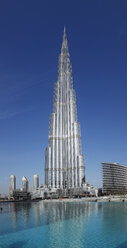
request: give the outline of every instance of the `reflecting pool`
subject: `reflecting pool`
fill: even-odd
[[[8,203],[0,204],[3,210],[0,214],[0,248],[64,248],[102,248],[127,248],[127,202],[115,203],[109,202],[105,203],[91,202],[85,202],[80,200],[64,201],[44,201],[29,203]]]

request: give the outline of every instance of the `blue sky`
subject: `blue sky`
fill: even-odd
[[[24,174],[29,179],[31,188],[33,181],[33,174],[38,173],[40,177],[40,183],[43,183],[44,173],[44,151],[48,143],[49,114],[52,112],[53,94],[53,86],[57,79],[58,56],[60,52],[64,25],[66,26],[68,42],[72,65],[73,73],[74,87],[76,91],[77,101],[78,119],[81,123],[82,145],[82,151],[85,156],[86,168],[86,180],[97,186],[101,186],[101,162],[106,161],[117,162],[127,165],[127,17],[126,12],[127,8],[127,4],[126,0],[120,1],[115,0],[99,1],[92,0],[90,1],[75,0],[33,1],[34,0],[11,1],[7,0],[0,3],[0,170],[0,193],[7,193],[9,188],[9,180],[10,174],[14,174],[17,179],[17,187],[21,187],[21,179]]]

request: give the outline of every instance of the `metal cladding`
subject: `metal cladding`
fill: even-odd
[[[73,88],[72,70],[72,66],[70,62],[70,56],[68,51],[68,47],[65,28],[64,27],[63,41],[61,50],[61,54],[59,55],[58,72],[58,80],[55,84],[54,89],[53,112],[50,116],[49,133],[49,145],[45,151],[45,183],[48,187],[55,188],[60,188],[81,187],[83,182],[85,181],[85,165],[84,158],[81,152],[81,143],[80,124],[77,120],[76,97],[75,91]]]
[[[122,164],[112,163],[102,163],[103,179],[103,192],[106,194],[122,194],[127,193],[127,166],[121,165]]]

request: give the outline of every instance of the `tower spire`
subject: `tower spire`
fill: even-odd
[[[66,27],[64,26],[63,38],[62,49],[61,47],[61,52],[66,52],[64,51],[68,52],[68,45],[66,31]]]

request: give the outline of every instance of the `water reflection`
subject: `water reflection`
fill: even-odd
[[[49,248],[54,248],[58,247],[63,248],[82,248],[87,247],[91,248],[95,247],[102,248],[111,248],[126,247],[127,213],[127,203],[108,203],[86,202],[76,200],[68,201],[48,201],[44,201],[28,203],[11,203],[5,206],[6,210],[3,214],[0,215],[0,247],[5,247],[9,248],[14,247],[33,248],[38,247]]]
[[[103,204],[103,228],[106,228],[109,224],[112,225],[112,233],[115,229],[117,225],[117,230],[121,231],[121,232],[125,230],[126,229],[127,231],[127,204],[123,202],[121,203],[117,202],[113,203],[115,202],[109,202],[111,203],[107,203]]]
[[[67,201],[39,201],[41,202],[36,202],[30,203],[26,202],[22,203],[9,203],[8,206],[8,211],[5,213],[10,212],[11,219],[9,224],[8,225],[7,230],[5,230],[5,234],[7,232],[17,231],[25,228],[31,228],[35,226],[46,225],[57,222],[61,222],[66,220],[78,218],[78,221],[82,220],[82,218],[87,218],[94,214],[95,216],[98,212],[98,210],[101,206],[101,205],[97,203],[93,203],[93,204],[88,202],[86,203],[79,201],[65,202]],[[3,234],[3,230],[0,229],[0,233],[2,231]]]
[[[9,209],[12,215],[11,214],[12,220],[12,221],[14,229],[16,228],[18,223],[21,219],[22,217],[23,221],[24,227],[27,227],[27,225],[29,221],[31,210],[30,212],[31,207],[31,203],[14,203],[16,202],[12,203],[9,205]]]
[[[84,204],[85,203],[80,202],[76,201],[78,202],[44,202],[43,206],[43,210],[46,214],[46,220],[47,224],[51,223],[52,222],[57,222],[66,220],[71,219],[77,217],[77,218],[83,215],[87,215],[87,217],[91,215],[93,212],[94,210],[94,215],[98,210],[98,204],[92,204],[88,202]],[[42,205],[40,202],[40,206],[42,207]]]
[[[41,223],[41,209],[39,205],[35,204],[33,206],[33,213],[35,226],[39,226]]]

